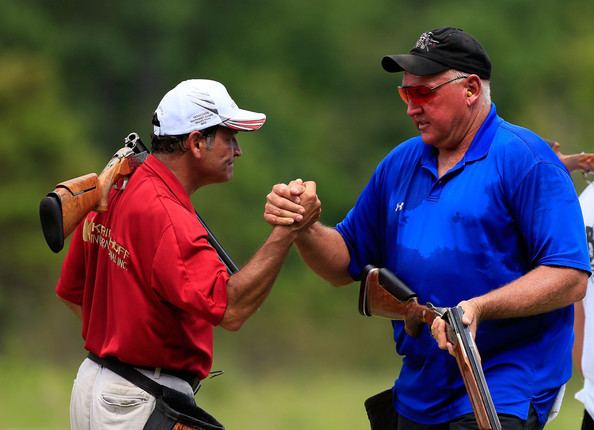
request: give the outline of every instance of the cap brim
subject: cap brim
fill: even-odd
[[[221,125],[225,127],[240,131],[255,131],[261,128],[266,120],[266,114],[254,112],[241,109],[237,109],[233,114],[233,117],[222,121]]]
[[[423,57],[418,55],[407,54],[384,56],[381,63],[383,68],[388,72],[394,73],[397,72],[405,71],[418,76],[423,76],[435,74],[443,71],[449,69],[449,67]]]

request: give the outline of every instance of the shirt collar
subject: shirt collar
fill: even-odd
[[[163,182],[175,196],[180,203],[186,208],[191,211],[195,211],[194,210],[190,197],[178,179],[170,169],[152,154],[144,161],[143,166],[151,172],[160,178]]]
[[[476,134],[469,148],[465,154],[463,160],[466,163],[478,160],[484,157],[488,152],[493,141],[493,138],[499,125],[502,120],[497,114],[495,104],[492,102],[490,111]]]

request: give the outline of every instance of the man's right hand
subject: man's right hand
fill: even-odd
[[[287,184],[282,183],[274,185],[271,192],[267,195],[264,213],[264,218],[266,222],[274,226],[288,226],[292,227],[296,230],[301,230],[307,228],[318,220],[321,212],[321,203],[316,193],[316,183],[312,181],[304,181],[300,179],[296,179]]]

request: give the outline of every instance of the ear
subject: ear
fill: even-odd
[[[480,79],[477,75],[470,75],[467,79],[465,90],[466,90],[466,96],[469,104],[475,103],[473,102],[478,99],[482,89],[482,83]]]
[[[192,131],[187,138],[187,146],[188,150],[192,155],[193,157],[198,158],[202,157],[205,145],[205,139],[200,131]]]

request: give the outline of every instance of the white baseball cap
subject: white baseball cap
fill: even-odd
[[[217,125],[241,131],[256,131],[266,122],[266,114],[240,109],[227,92],[226,87],[217,81],[201,79],[193,79],[181,82],[164,96],[157,108],[153,120],[154,134],[158,136],[171,135],[180,135],[201,130]]]

